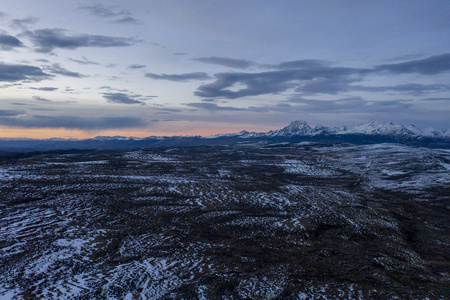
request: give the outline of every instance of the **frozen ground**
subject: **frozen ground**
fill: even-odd
[[[0,299],[371,299],[375,298],[404,299],[449,299],[449,267],[450,151],[383,144],[363,146],[304,144],[256,145],[142,150],[123,152],[77,152],[24,154],[0,157]]]

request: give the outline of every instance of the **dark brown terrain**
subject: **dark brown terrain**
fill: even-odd
[[[303,143],[274,145],[249,143],[226,147],[171,148],[129,151],[68,151],[0,156],[0,294],[6,298],[31,299],[316,299],[448,299],[450,295],[449,211],[450,207],[450,151],[386,144],[353,146]]]

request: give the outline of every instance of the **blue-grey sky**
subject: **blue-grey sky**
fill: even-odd
[[[115,1],[3,0],[0,10],[0,137],[85,137],[99,135],[132,135],[136,136],[163,135],[208,134],[246,130],[264,131],[279,128],[296,119],[329,126],[349,125],[373,119],[440,129],[450,128],[450,1],[340,1],[336,0],[298,1],[233,0],[223,1],[201,0]]]

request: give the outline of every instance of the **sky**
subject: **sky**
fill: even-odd
[[[280,0],[276,1],[256,0],[130,0],[126,1],[24,0],[2,0],[0,8],[0,137],[58,138],[88,138],[101,135],[116,136],[207,135],[238,132],[242,130],[263,132],[282,128],[295,120],[303,120],[312,125],[338,126],[355,124],[373,120],[440,129],[450,129],[450,0],[405,1],[322,0],[308,1]]]

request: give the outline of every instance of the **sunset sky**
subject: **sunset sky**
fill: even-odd
[[[142,137],[154,135],[197,135],[278,129],[297,119],[316,125],[339,126],[375,120],[442,129],[450,128],[450,1],[360,1],[294,1],[236,0],[218,1],[196,0],[120,1],[2,0],[0,8],[0,137],[65,138],[85,138],[100,135],[117,135]]]

